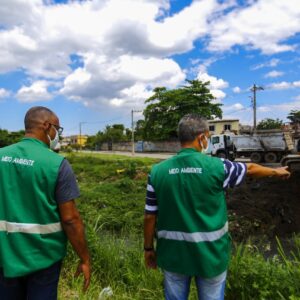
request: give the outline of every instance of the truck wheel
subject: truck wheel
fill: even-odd
[[[264,157],[266,163],[276,163],[277,161],[277,157],[276,153],[272,152],[269,152],[265,154]]]
[[[226,159],[226,153],[223,151],[221,151],[217,153],[217,157]]]
[[[233,162],[234,161],[236,157],[233,155],[229,155],[229,160]]]
[[[261,162],[262,160],[262,154],[258,152],[253,152],[252,154],[251,152],[250,158],[252,162],[257,163]]]

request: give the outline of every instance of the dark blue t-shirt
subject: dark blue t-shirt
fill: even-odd
[[[70,164],[66,159],[64,159],[61,164],[56,185],[55,197],[58,204],[61,204],[74,199],[78,198],[80,195],[79,189],[74,173]]]

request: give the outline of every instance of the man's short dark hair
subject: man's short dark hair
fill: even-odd
[[[195,140],[195,139],[198,135],[207,131],[208,131],[208,124],[206,120],[206,118],[204,118],[197,114],[188,114],[181,118],[179,122],[178,127],[178,136],[181,143],[191,142]]]
[[[41,106],[37,106],[29,109],[26,114],[24,120],[25,130],[27,131],[36,128],[39,123],[43,122],[55,114],[52,111],[46,107]]]

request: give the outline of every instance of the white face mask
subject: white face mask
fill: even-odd
[[[50,145],[49,143],[50,149],[54,150],[57,145],[59,141],[59,136],[58,132],[54,126],[54,128],[56,132],[56,134],[53,140],[52,141],[49,135],[47,135],[50,143]]]
[[[204,134],[204,136],[206,140],[206,143],[207,145],[205,149],[204,147],[201,141],[200,140],[200,145],[202,149],[201,150],[202,153],[206,153],[208,150],[210,145],[210,141]]]

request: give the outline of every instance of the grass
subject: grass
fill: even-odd
[[[144,266],[143,255],[142,227],[147,175],[151,167],[157,160],[145,158],[134,158],[119,156],[76,154],[70,154],[68,158],[77,176],[81,191],[81,197],[77,201],[79,209],[85,222],[88,242],[92,258],[93,273],[91,285],[87,293],[82,293],[82,278],[75,279],[73,276],[79,260],[69,246],[67,257],[64,262],[59,288],[59,299],[111,299],[152,300],[163,299],[162,281],[163,277],[160,271],[146,270]],[[226,291],[226,299],[232,300],[263,299],[295,300],[300,298],[300,237],[294,236],[294,252],[287,256],[278,242],[279,254],[268,259],[250,242],[243,245],[234,245],[228,276]],[[111,287],[113,293],[111,297],[99,296],[102,290],[107,287]],[[193,283],[191,291],[190,300],[196,299],[196,289]]]
[[[262,253],[253,244],[249,243],[242,245],[236,245],[234,250],[229,269],[229,275],[227,285],[226,299],[234,300],[239,299],[243,300],[250,299],[300,299],[300,237],[295,236],[293,240],[296,252],[291,253],[288,257],[282,248],[280,241],[278,239],[278,254],[266,259]]]

